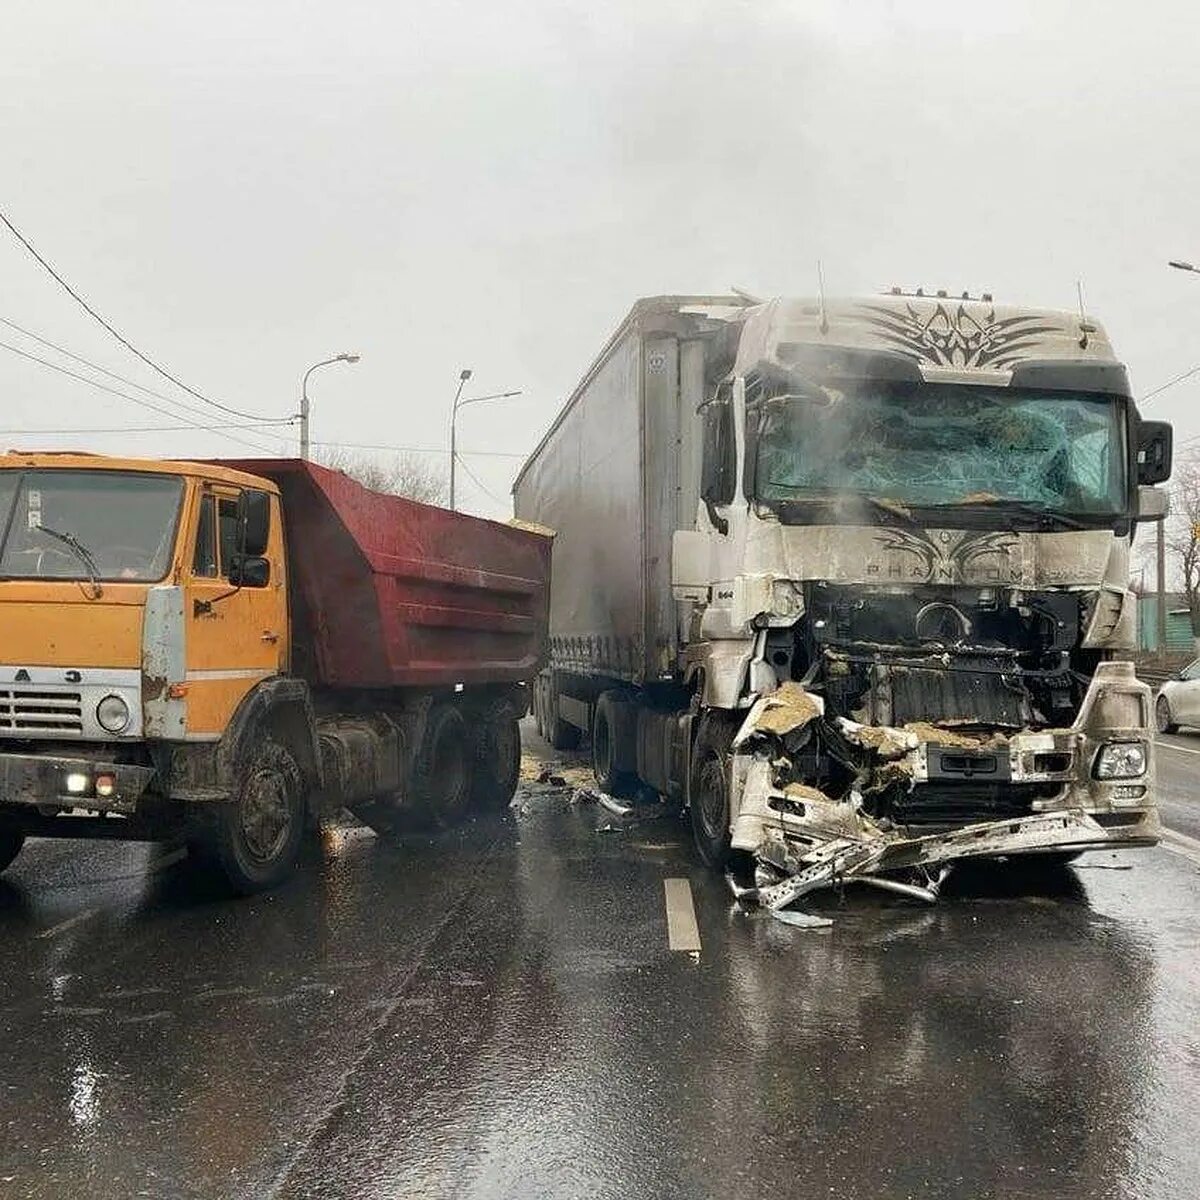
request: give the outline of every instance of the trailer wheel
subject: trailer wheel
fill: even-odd
[[[411,790],[414,810],[426,819],[439,824],[447,824],[463,816],[469,802],[472,788],[473,742],[462,714],[456,707],[446,704],[434,705],[428,715],[422,740],[412,769]]]
[[[473,731],[474,760],[470,786],[470,807],[480,811],[502,811],[507,808],[516,791],[520,770],[521,746],[518,721],[511,704],[501,701],[479,712]]]
[[[23,835],[9,830],[0,830],[0,872],[6,869],[18,855],[25,840]]]
[[[692,757],[689,812],[695,845],[702,860],[708,865],[717,869],[724,867],[730,856],[730,837],[729,755],[733,732],[728,723],[707,713],[701,719]]]
[[[591,743],[593,773],[600,790],[614,796],[620,796],[630,793],[637,783],[637,775],[617,768],[619,753],[620,722],[616,710],[622,699],[620,693],[609,691],[601,694],[597,702],[593,719]]]
[[[213,823],[191,847],[200,862],[217,868],[232,890],[239,894],[251,894],[277,885],[292,873],[305,832],[306,802],[303,774],[292,751],[267,737],[246,755],[238,770],[231,801],[214,806]]]

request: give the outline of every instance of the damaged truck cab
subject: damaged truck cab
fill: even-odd
[[[1069,857],[1089,848],[1153,844],[1157,838],[1149,693],[1125,657],[1135,644],[1135,601],[1128,587],[1130,546],[1137,521],[1163,519],[1171,455],[1171,427],[1139,418],[1125,372],[1098,323],[1076,314],[999,306],[984,298],[892,294],[872,299],[751,302],[730,296],[639,301],[523,471],[515,487],[518,515],[556,528],[550,666],[534,695],[543,728],[561,742],[590,731],[598,780],[612,790],[640,781],[688,806],[699,853],[716,866],[740,851],[756,863],[760,899],[775,907],[838,877],[935,889],[943,865],[962,856],[1037,853]]]

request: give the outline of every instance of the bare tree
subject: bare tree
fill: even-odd
[[[402,496],[428,504],[445,505],[448,499],[448,481],[444,464],[433,456],[401,451],[388,458],[379,458],[335,448],[327,451],[319,457],[323,465],[343,472],[371,490]]]

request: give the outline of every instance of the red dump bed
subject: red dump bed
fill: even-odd
[[[264,459],[222,462],[277,483],[282,495],[288,556],[294,672],[318,686],[356,688],[511,682],[531,679],[546,659],[550,536],[368,490],[344,474],[300,460]]]

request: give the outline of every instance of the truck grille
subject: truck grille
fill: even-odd
[[[82,709],[80,693],[0,688],[0,732],[39,733],[82,732]]]

